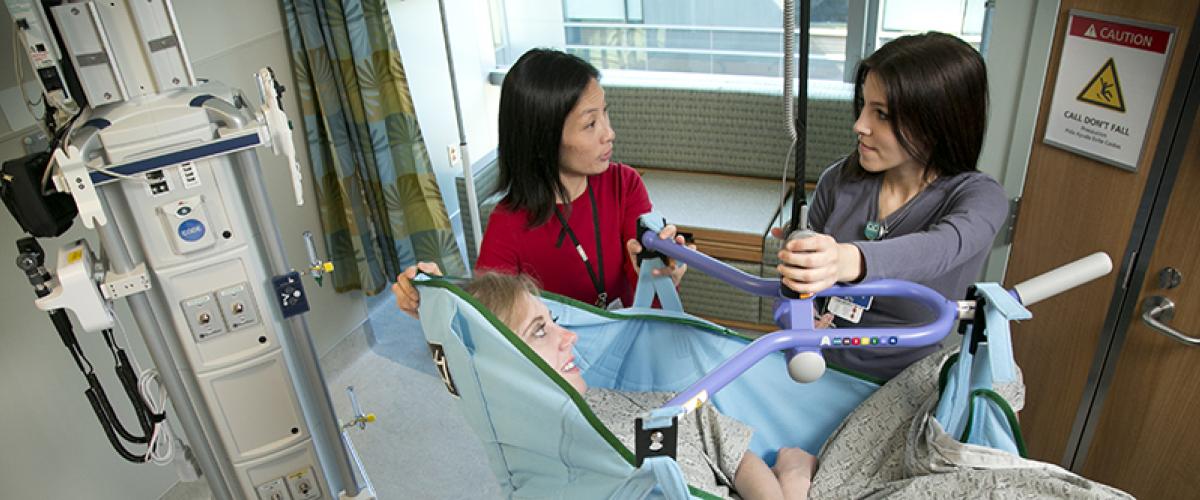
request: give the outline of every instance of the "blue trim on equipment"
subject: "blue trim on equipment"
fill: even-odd
[[[194,107],[200,107],[208,100],[215,97],[209,94],[204,94],[195,97],[189,102],[189,106]]]
[[[134,175],[139,173],[185,162],[196,159],[215,155],[260,144],[258,134],[249,134],[244,136],[219,141],[160,156],[107,168],[108,170],[125,175]],[[100,171],[91,171],[90,177],[94,185],[98,185],[118,179]]]
[[[84,123],[80,128],[89,127],[93,127],[99,130],[101,130],[110,126],[111,122],[103,118],[94,118]]]

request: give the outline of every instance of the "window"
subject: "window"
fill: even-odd
[[[507,39],[507,31],[504,15],[505,9],[503,0],[487,0],[488,19],[491,33],[491,44],[497,64],[510,65],[514,62],[517,56],[508,54],[510,45]]]
[[[982,31],[985,0],[891,0],[883,2],[882,23],[878,35],[881,40],[885,42],[905,33],[934,30],[957,35],[977,45]]]
[[[558,46],[585,59],[601,69],[771,77],[782,77],[782,0],[489,0],[493,29],[505,32],[493,35],[498,65],[508,66],[525,50],[534,46]],[[810,6],[810,30],[809,79],[849,81],[857,61],[880,45],[906,33],[934,30],[955,34],[979,48],[983,32],[986,0],[812,0]]]
[[[563,0],[563,20],[565,49],[588,60],[601,69],[616,69],[777,77],[782,75],[782,2],[773,0],[758,0],[735,2],[716,0],[673,0],[646,2],[639,0]],[[844,54],[847,0],[819,0],[813,2],[810,69],[812,78],[836,79],[840,73]]]
[[[847,48],[845,53],[844,80],[851,81],[857,62],[883,44],[906,34],[930,31],[940,31],[958,36],[982,52],[987,49],[983,46],[983,35],[987,21],[986,12],[986,0],[851,0],[847,33]]]

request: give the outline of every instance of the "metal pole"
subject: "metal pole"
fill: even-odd
[[[995,0],[987,0],[984,5],[984,15],[979,52],[986,58],[988,50],[992,33],[992,22],[995,9]]]
[[[796,140],[794,157],[795,165],[794,169],[795,195],[791,208],[791,222],[788,228],[788,233],[807,225],[800,221],[801,213],[802,199],[805,195],[804,185],[806,156],[807,91],[807,84],[809,72],[808,63],[809,59],[810,5],[809,0],[800,0],[799,17],[799,45],[798,49],[799,59],[796,70],[797,76],[797,97],[795,119]],[[786,36],[793,36],[789,31]]]
[[[478,256],[481,248],[482,234],[482,222],[480,218],[477,194],[474,179],[473,169],[468,151],[468,145],[459,95],[456,75],[444,0],[438,0],[439,10],[452,96],[460,143],[459,144],[467,198],[468,211],[472,224],[472,232],[476,254]]]
[[[319,361],[306,320],[301,314],[287,319],[286,332],[280,332],[279,339],[295,373],[297,395],[308,421],[313,442],[333,492],[344,491],[349,497],[357,496],[360,490],[338,427],[332,402],[320,368]],[[253,150],[244,150],[235,154],[239,164],[236,168],[241,177],[254,213],[254,219],[260,232],[260,240],[268,255],[271,272],[275,275],[281,275],[289,272],[282,238],[275,223],[260,166]]]
[[[181,427],[190,444],[215,500],[233,500],[233,490],[224,479],[235,476],[232,464],[217,458],[228,456],[219,440],[207,438],[196,406],[203,406],[203,402],[191,398],[189,394],[199,394],[198,390],[188,391],[185,378],[180,375],[181,367],[190,370],[186,359],[180,358],[177,363],[171,352],[184,352],[177,336],[164,334],[156,320],[154,312],[146,294],[135,294],[127,297],[127,302],[152,360],[159,372],[159,376],[170,398],[170,402],[175,411],[171,416]],[[102,188],[96,191],[110,223],[104,225],[97,225],[96,230],[108,257],[109,264],[113,272],[124,273],[131,271],[135,266],[122,237],[116,228],[106,191]],[[205,406],[203,415],[212,415]]]

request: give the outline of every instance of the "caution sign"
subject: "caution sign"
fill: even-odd
[[[1157,103],[1165,68],[1174,42],[1175,28],[1080,11],[1071,10],[1043,139],[1046,143],[1125,169],[1136,170],[1144,149],[1147,131]]]
[[[1125,112],[1125,106],[1115,65],[1114,60],[1111,57],[1089,82],[1077,98],[1080,101],[1093,104],[1120,112]]]

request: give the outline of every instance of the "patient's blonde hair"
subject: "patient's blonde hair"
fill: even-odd
[[[515,309],[522,292],[526,292],[535,297],[541,294],[539,288],[534,279],[522,274],[518,275],[504,274],[496,272],[483,272],[478,274],[462,287],[466,292],[471,294],[486,308],[496,315],[500,320],[511,328],[518,328],[514,323],[518,318],[513,318]]]

